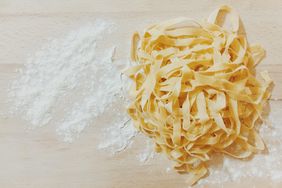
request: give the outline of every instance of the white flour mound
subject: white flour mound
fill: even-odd
[[[40,127],[46,125],[56,118],[55,114],[61,114],[62,118],[56,121],[58,125],[56,132],[63,137],[64,141],[71,142],[75,138],[97,117],[110,107],[113,102],[120,99],[121,89],[120,71],[113,65],[112,58],[115,48],[98,48],[104,37],[109,37],[111,33],[115,28],[113,24],[102,20],[98,20],[92,24],[89,24],[71,32],[61,39],[55,39],[46,45],[32,56],[24,66],[24,68],[19,70],[20,75],[12,84],[9,92],[11,101],[13,104],[12,114],[20,116],[31,123],[33,127]],[[65,106],[62,110],[60,104]]]

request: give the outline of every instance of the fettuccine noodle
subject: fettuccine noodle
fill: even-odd
[[[131,58],[136,64],[123,72],[133,80],[133,84],[130,94],[133,98],[132,102],[128,108],[128,112],[137,128],[155,142],[157,152],[163,152],[176,163],[175,169],[180,172],[189,172],[188,184],[193,184],[206,175],[208,171],[207,163],[214,152],[224,153],[233,157],[241,159],[246,158],[258,151],[264,150],[264,143],[255,129],[257,120],[261,118],[262,110],[270,95],[269,87],[272,81],[266,72],[261,73],[262,80],[255,77],[255,67],[265,55],[262,47],[258,45],[249,46],[245,34],[239,31],[240,27],[240,20],[238,14],[228,6],[222,6],[212,13],[207,20],[200,22],[185,18],[178,18],[154,25],[146,29],[145,33],[141,36],[135,32],[132,39]],[[230,15],[231,29],[224,28],[219,20],[223,13]]]

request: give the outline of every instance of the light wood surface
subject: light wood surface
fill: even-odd
[[[282,43],[282,1],[276,0],[236,0],[232,1],[210,0],[88,0],[81,1],[75,0],[51,0],[45,1],[37,0],[0,0],[0,113],[0,147],[1,151],[0,160],[0,187],[41,188],[129,188],[176,188],[187,187],[185,183],[185,176],[172,172],[167,173],[166,169],[170,163],[165,157],[158,157],[145,164],[141,165],[135,157],[144,145],[144,140],[138,138],[131,148],[124,152],[114,156],[104,151],[97,151],[100,127],[96,126],[89,127],[86,132],[82,134],[80,138],[72,144],[63,143],[55,134],[53,124],[35,131],[27,131],[28,123],[16,117],[12,118],[4,118],[2,114],[7,112],[8,107],[6,92],[11,82],[17,75],[16,69],[22,66],[26,59],[51,38],[59,38],[71,30],[99,18],[111,20],[118,25],[118,31],[113,34],[113,38],[104,42],[112,41],[117,47],[117,54],[116,59],[125,59],[128,55],[128,47],[130,36],[133,31],[141,29],[148,24],[175,17],[184,16],[200,19],[206,18],[218,5],[227,4],[232,6],[240,12],[250,43],[260,43],[267,50],[267,57],[257,69],[261,70],[268,69],[275,83],[271,102],[282,107],[282,55],[281,51]],[[282,187],[282,184],[275,184],[267,179],[249,179],[239,182],[230,182],[219,185],[211,185],[210,187]]]

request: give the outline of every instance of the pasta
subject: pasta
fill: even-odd
[[[208,170],[207,162],[212,154],[216,152],[223,153],[239,159],[247,158],[258,151],[264,150],[264,144],[256,129],[256,122],[261,119],[263,108],[270,95],[270,86],[272,82],[266,71],[261,73],[261,79],[255,77],[255,68],[265,55],[262,47],[258,45],[249,45],[244,33],[240,31],[240,19],[237,13],[231,8],[227,6],[221,6],[211,14],[207,21],[197,21],[185,18],[178,18],[153,25],[146,29],[142,37],[137,33],[133,33],[131,53],[131,57],[135,64],[123,72],[134,81],[130,93],[132,101],[128,108],[128,112],[137,129],[152,139],[155,144],[156,151],[165,153],[167,157],[175,162],[175,169],[181,173],[189,172],[188,183],[192,185],[207,174]],[[224,27],[220,20],[224,14],[228,14],[231,28]]]

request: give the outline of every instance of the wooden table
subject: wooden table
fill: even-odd
[[[277,99],[276,104],[282,105],[282,55],[281,51],[282,43],[282,1],[274,0],[232,0],[226,1],[214,0],[91,0],[80,1],[76,0],[50,0],[46,1],[26,0],[0,0],[0,112],[0,147],[1,151],[0,160],[0,188],[24,187],[47,188],[70,188],[74,187],[87,188],[125,188],[129,187],[136,188],[174,188],[185,187],[185,175],[179,175],[173,172],[167,173],[166,169],[169,163],[164,157],[156,158],[146,164],[142,165],[136,160],[136,156],[142,147],[144,140],[138,138],[132,148],[116,156],[112,156],[105,152],[97,150],[97,127],[90,127],[77,141],[72,144],[63,143],[56,135],[52,126],[48,126],[35,131],[25,131],[29,124],[16,117],[7,119],[1,118],[1,114],[7,112],[8,107],[6,90],[11,80],[17,76],[16,69],[22,66],[26,59],[51,38],[59,38],[69,31],[97,18],[102,18],[111,20],[117,24],[120,31],[114,34],[116,41],[111,41],[118,45],[118,58],[126,58],[128,54],[127,48],[131,33],[136,30],[141,30],[146,24],[180,16],[185,16],[200,19],[206,18],[210,12],[220,5],[226,3],[238,10],[244,23],[249,41],[259,43],[267,50],[267,56],[261,65],[259,65],[259,70],[268,69],[275,82],[272,99]],[[248,187],[252,186],[261,187],[270,187],[271,183],[268,179],[247,179],[241,182],[229,182],[222,185],[213,185],[209,187]]]

